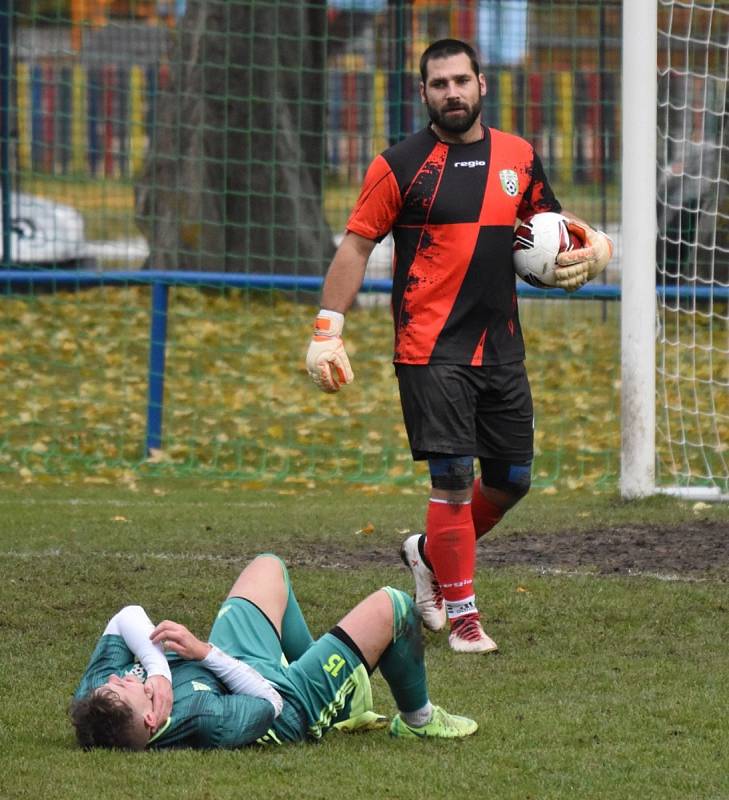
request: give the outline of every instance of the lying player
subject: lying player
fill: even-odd
[[[254,559],[240,574],[219,612],[207,642],[200,641],[185,626],[166,620],[155,627],[140,606],[126,606],[110,620],[94,651],[72,702],[71,715],[79,744],[84,748],[101,747],[140,750],[150,747],[234,748],[253,743],[280,743],[320,738],[331,726],[355,727],[374,718],[369,675],[377,665],[391,690],[399,711],[389,726],[392,736],[462,738],[477,731],[475,721],[448,713],[428,701],[420,617],[409,595],[387,586],[364,599],[331,630],[314,642],[293,592],[284,563],[270,553]]]

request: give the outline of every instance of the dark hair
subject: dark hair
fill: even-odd
[[[427,77],[427,66],[429,61],[435,59],[443,58],[464,53],[469,57],[474,74],[478,77],[481,71],[478,56],[475,50],[465,42],[455,39],[441,39],[429,45],[423,53],[420,60],[420,72],[422,81],[425,85]]]
[[[111,691],[96,690],[85,697],[72,702],[69,713],[74,726],[78,743],[85,751],[98,747],[110,749],[139,750],[139,745],[135,737],[133,728],[134,710],[119,698],[117,694]]]

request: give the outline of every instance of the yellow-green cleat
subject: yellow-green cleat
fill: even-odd
[[[463,738],[476,732],[478,726],[475,721],[465,717],[450,714],[438,706],[434,706],[431,720],[425,725],[421,727],[416,727],[408,725],[399,714],[394,717],[390,726],[390,735],[403,738]]]
[[[358,733],[384,729],[388,726],[389,720],[386,716],[378,714],[372,711],[367,711],[334,724],[333,727],[341,732],[350,733]]]

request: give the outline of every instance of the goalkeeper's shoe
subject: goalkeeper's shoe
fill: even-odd
[[[498,646],[484,631],[481,625],[478,613],[465,615],[452,620],[449,638],[449,645],[455,652],[468,653],[486,653],[498,651]]]
[[[476,732],[478,726],[475,721],[465,717],[450,714],[438,706],[434,706],[432,715],[430,720],[426,725],[419,727],[408,725],[399,714],[394,717],[390,726],[390,736],[405,738],[463,738]]]
[[[444,628],[447,620],[444,598],[440,586],[433,573],[426,565],[420,553],[418,545],[421,534],[417,533],[407,538],[402,545],[400,552],[401,559],[412,572],[415,583],[415,604],[421,614],[424,626],[433,631],[438,631]]]
[[[337,723],[332,726],[337,730],[347,733],[357,733],[378,730],[387,727],[389,721],[387,717],[372,711],[366,711]]]

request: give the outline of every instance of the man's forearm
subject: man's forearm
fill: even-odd
[[[353,303],[364,279],[367,263],[375,243],[353,233],[347,233],[336,253],[327,273],[322,292],[321,301],[322,308],[345,314]]]
[[[320,310],[315,321],[313,334],[306,356],[306,368],[313,382],[324,392],[333,393],[354,380],[354,374],[345,349],[342,334],[344,323],[344,315],[350,308],[361,286],[369,257],[376,242],[347,231],[329,268],[323,287]]]

